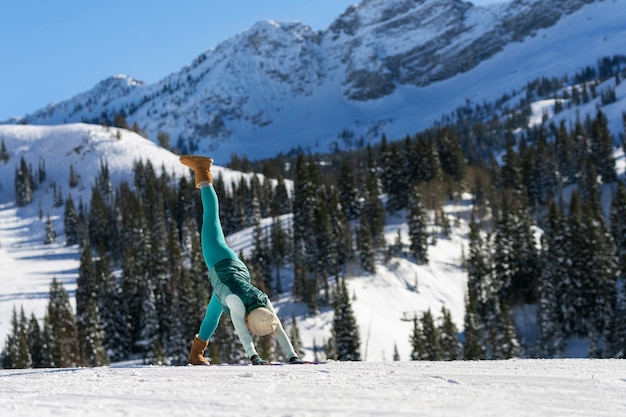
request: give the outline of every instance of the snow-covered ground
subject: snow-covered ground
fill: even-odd
[[[617,417],[626,415],[626,360],[565,359],[561,360],[523,360],[468,362],[335,362],[321,365],[174,367],[136,366],[68,369],[16,370],[0,370],[0,415],[15,417],[52,417],[141,416],[160,417],[205,415],[214,417],[229,416],[278,417],[288,416],[307,417],[421,416],[540,417]]]

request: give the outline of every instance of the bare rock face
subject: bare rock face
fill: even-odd
[[[564,15],[574,12],[594,0],[550,1],[529,1],[517,0],[499,8],[478,8],[461,0],[423,1],[406,0],[381,2],[376,0],[365,0],[360,6],[350,8],[333,23],[325,35],[331,45],[329,51],[337,51],[339,60],[347,64],[345,79],[345,95],[352,100],[363,100],[376,99],[392,93],[398,84],[421,86],[447,79],[473,68],[500,51],[510,42],[519,42],[532,35],[539,29],[552,26]]]

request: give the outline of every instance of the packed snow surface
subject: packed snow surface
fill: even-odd
[[[526,360],[459,362],[333,362],[322,365],[174,367],[139,366],[63,369],[1,370],[0,375],[0,415],[13,417],[28,416],[44,417],[61,415],[66,417],[121,416],[250,416],[259,417],[296,416],[353,417],[374,416],[495,416],[499,417],[536,416],[554,417],[597,416],[617,417],[626,415],[626,360],[565,359],[561,360]]]

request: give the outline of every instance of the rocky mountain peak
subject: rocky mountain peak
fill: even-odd
[[[610,10],[617,10],[622,5],[595,0],[518,0],[487,7],[476,7],[462,0],[363,0],[358,5],[350,6],[325,31],[315,31],[303,23],[265,20],[200,54],[190,65],[152,85],[144,85],[130,77],[118,76],[104,80],[89,91],[27,116],[21,121],[30,124],[54,124],[78,122],[99,123],[123,112],[129,124],[136,123],[154,139],[160,131],[169,133],[173,143],[195,150],[200,148],[213,152],[230,140],[238,141],[246,151],[253,142],[263,151],[263,142],[286,136],[331,141],[348,126],[363,130],[364,135],[378,135],[378,128],[364,127],[389,122],[379,114],[391,114],[401,100],[407,100],[406,107],[419,105],[397,92],[424,88],[467,72],[496,56],[507,47],[530,39],[541,29],[551,26],[590,3],[605,4]],[[373,108],[378,119],[372,120]]]

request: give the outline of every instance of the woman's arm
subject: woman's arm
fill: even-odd
[[[230,310],[232,322],[238,337],[249,358],[258,354],[255,348],[251,334],[249,332],[245,323],[245,308],[243,303],[239,297],[233,294],[231,294],[226,297],[226,302]]]
[[[288,359],[298,356],[295,351],[291,342],[284,329],[280,320],[278,322],[275,332],[278,341],[283,351]],[[267,308],[278,317],[270,300],[265,307]]]

